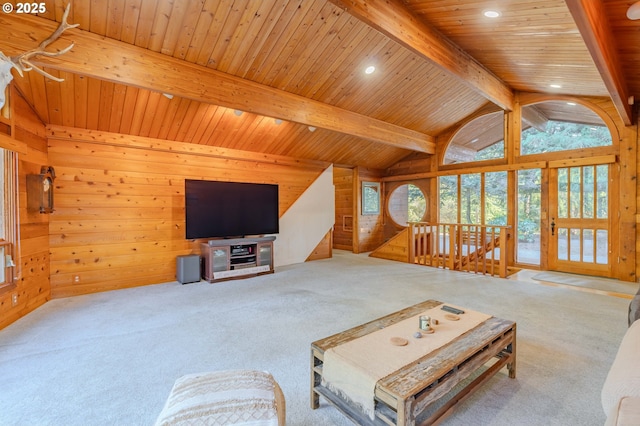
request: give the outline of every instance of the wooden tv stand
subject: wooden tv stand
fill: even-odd
[[[275,236],[262,237],[213,240],[201,244],[201,254],[204,262],[203,267],[203,279],[212,282],[241,278],[274,272],[273,259],[273,243]]]

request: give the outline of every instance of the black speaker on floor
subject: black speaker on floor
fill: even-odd
[[[200,256],[194,254],[192,255],[185,255],[177,256],[176,275],[177,281],[183,284],[198,282],[200,281]]]

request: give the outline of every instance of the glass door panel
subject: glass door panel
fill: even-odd
[[[541,169],[530,169],[528,170],[522,170],[517,172],[517,195],[518,199],[517,222],[516,262],[523,264],[540,265],[541,207]]]
[[[569,272],[608,276],[610,271],[609,246],[609,208],[608,187],[609,165],[590,165],[553,169],[551,171],[550,198],[551,228],[549,269]]]

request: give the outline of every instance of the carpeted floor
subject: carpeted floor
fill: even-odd
[[[526,282],[479,276],[387,261],[335,250],[334,258],[279,268],[275,274],[214,284],[204,282],[184,285],[175,282],[52,301],[0,332],[0,392],[3,402],[0,412],[0,425],[153,425],[176,378],[186,373],[237,368],[268,369],[280,383],[287,401],[287,425],[294,426],[351,425],[338,411],[322,400],[319,410],[309,409],[309,347],[311,342],[427,299],[436,299],[518,322],[517,352],[518,356],[517,379],[511,380],[502,370],[459,407],[443,424],[448,425],[602,425],[605,419],[600,403],[600,390],[626,328],[627,299]]]

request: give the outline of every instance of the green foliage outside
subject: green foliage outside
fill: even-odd
[[[588,125],[568,122],[548,121],[545,133],[532,128],[522,131],[521,144],[521,155],[543,153],[611,145],[611,136],[606,126]],[[460,198],[458,202],[458,176],[443,176],[439,178],[439,221],[449,223],[459,222],[474,224],[481,224],[481,173],[460,175]],[[580,206],[586,204],[594,205],[592,214],[588,208],[583,208],[587,215],[607,216],[607,176],[606,166],[597,166],[592,173],[588,167],[583,168],[584,190],[579,194],[579,179],[572,175],[563,179],[560,175],[559,202],[560,215],[564,212],[571,217],[576,217],[576,211],[580,211]],[[539,236],[541,176],[540,170],[518,171],[518,241],[531,242]],[[506,171],[496,173],[485,173],[484,191],[485,195],[485,225],[506,225],[507,209],[507,186]],[[475,161],[504,157],[504,140],[476,153]],[[571,168],[569,173],[579,173],[581,168]],[[594,187],[593,183],[596,179],[595,193],[589,189]],[[566,201],[571,198],[571,205]]]
[[[518,233],[518,241],[530,243],[534,242],[540,233],[541,199],[541,169],[532,169],[530,170],[523,170],[518,172]]]
[[[504,158],[504,140],[502,140],[488,147],[477,152],[474,157],[473,161],[479,161],[493,159]]]
[[[408,222],[415,222],[422,221],[424,215],[426,211],[426,200],[421,190],[415,185],[409,184],[408,187]]]
[[[534,128],[530,128],[522,132],[521,155],[543,153],[611,145],[612,141],[610,133],[606,126],[587,125],[575,123],[553,121],[549,120],[547,124],[545,132],[541,132]]]
[[[457,176],[443,176],[439,178],[439,222],[444,223],[458,223],[458,218],[457,213],[458,209],[457,190]]]

